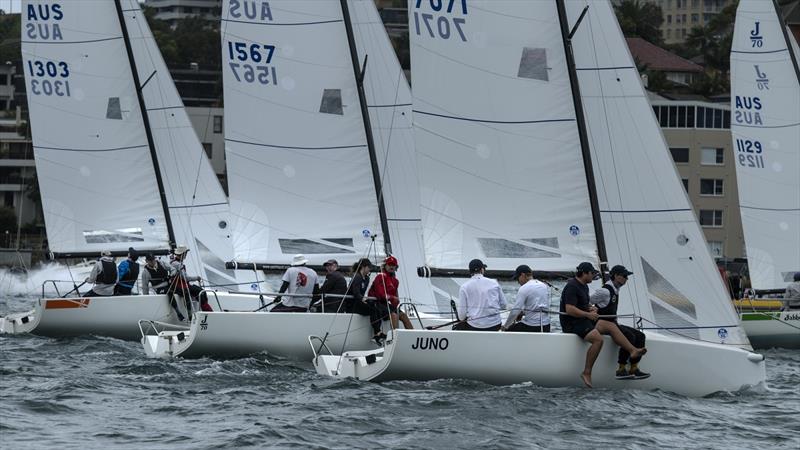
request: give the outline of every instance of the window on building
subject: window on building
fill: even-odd
[[[669,111],[669,128],[673,128],[677,127],[677,106],[670,106],[668,107]]]
[[[720,258],[724,256],[723,248],[724,248],[723,242],[719,241],[708,241],[708,245],[709,251],[714,258]]]
[[[689,148],[670,148],[671,155],[674,162],[680,164],[684,164],[689,163]]]
[[[667,24],[671,24],[672,22],[672,15],[670,14],[668,14],[666,19],[667,23]]]
[[[698,8],[699,6],[699,0],[692,0],[692,2],[691,4],[693,9]]]
[[[720,196],[724,195],[723,186],[724,179],[700,179],[700,195],[711,196]]]
[[[683,178],[682,181],[684,187],[686,192],[688,193],[689,191],[689,179]]]
[[[221,134],[223,131],[223,116],[214,116],[213,119],[213,132],[217,134]]]
[[[730,129],[730,124],[731,114],[729,110],[723,110],[723,128],[726,129]]]
[[[213,159],[213,144],[209,143],[202,143],[204,149],[207,156],[209,160]]]
[[[685,106],[678,106],[678,115],[677,126],[680,128],[685,128],[687,125],[686,118],[687,120],[687,107]]]
[[[8,83],[9,78],[7,74],[0,74],[0,85],[7,85]]]
[[[672,29],[668,29],[667,32],[667,37],[670,38],[672,37]]]
[[[696,128],[704,128],[705,112],[706,108],[698,106],[696,109]]]
[[[659,123],[662,128],[664,128],[668,126],[668,107],[666,106],[660,106]]]
[[[724,165],[724,148],[707,148],[705,147],[701,149],[701,165]]]
[[[10,191],[6,191],[4,194],[4,206],[6,207],[13,208],[14,204],[14,192]]]
[[[699,23],[699,14],[691,14],[691,21],[693,24],[698,23]]]
[[[723,210],[705,210],[701,209],[699,212],[699,219],[701,226],[705,227],[709,227],[718,228],[723,226]]]
[[[685,37],[687,34],[687,30],[686,28],[682,28],[681,31],[681,37]]]

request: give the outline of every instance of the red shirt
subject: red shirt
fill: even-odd
[[[368,296],[376,298],[380,301],[386,302],[388,300],[394,307],[399,305],[398,289],[399,285],[399,281],[396,276],[391,275],[385,272],[381,272],[376,277],[368,293]]]

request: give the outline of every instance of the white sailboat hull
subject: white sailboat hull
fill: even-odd
[[[741,314],[741,323],[749,338],[754,348],[763,349],[776,347],[794,349],[800,349],[800,311],[784,311],[782,312],[746,312]]]
[[[240,357],[262,352],[309,361],[314,355],[309,343],[309,335],[325,337],[325,344],[333,351],[366,350],[378,348],[372,338],[373,334],[368,317],[355,314],[254,312],[197,312],[189,331],[182,334],[182,340],[176,331],[163,331],[155,335],[144,335],[141,340],[147,356],[157,358],[181,357],[186,358],[208,357],[225,358]],[[442,324],[448,320],[434,319],[422,319],[425,326]],[[413,326],[419,326],[417,319],[412,319]]]
[[[408,380],[427,380],[453,378],[471,379],[501,385],[529,382],[545,387],[583,387],[580,377],[588,345],[575,335],[555,333],[521,333],[397,330],[383,349],[367,352],[346,353],[342,356],[321,356],[313,361],[318,373],[339,378],[349,377],[371,381]],[[703,396],[719,391],[735,391],[766,382],[764,356],[737,348],[647,333],[648,352],[641,364],[642,370],[653,373],[650,378],[641,380],[615,380],[618,347],[607,337],[593,372],[593,385],[597,388],[653,390],[658,389],[689,396]],[[372,356],[376,356],[373,364],[366,363]]]
[[[63,337],[87,335],[105,336],[134,341],[142,337],[137,321],[141,319],[160,322],[184,329],[188,324],[179,322],[166,294],[100,297],[40,299],[31,311],[13,314],[6,317],[0,317],[0,333],[11,334],[29,333],[49,337]],[[219,305],[226,309],[246,309],[253,310],[259,307],[259,298],[249,295],[241,295],[227,294],[220,297]],[[185,306],[182,298],[177,298],[178,304],[185,316]],[[219,308],[212,294],[210,300],[212,307]]]

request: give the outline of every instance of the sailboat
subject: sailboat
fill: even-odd
[[[483,257],[507,268],[521,262],[548,269],[558,259],[585,260],[606,267],[607,263],[623,264],[635,273],[626,286],[619,308],[620,321],[645,331],[649,353],[643,362],[654,376],[636,382],[615,380],[616,346],[607,339],[593,372],[593,386],[617,389],[660,389],[695,396],[756,385],[765,381],[764,356],[752,353],[713,263],[691,207],[678,179],[610,3],[603,1],[453,1],[447,9],[436,2],[409,1],[415,134],[424,186],[437,187],[422,202],[441,202],[428,210],[447,212],[445,231],[460,229],[439,254],[465,267],[467,258]],[[319,374],[370,380],[465,378],[500,384],[531,382],[544,386],[579,386],[587,344],[571,334],[393,330],[383,349],[330,355],[319,352],[313,361]],[[471,255],[451,252],[472,235]],[[473,218],[483,213],[484,221],[476,225]],[[514,195],[493,195],[506,190]]]
[[[798,44],[783,21],[779,8],[774,1],[741,0],[738,6],[731,55],[731,107],[733,118],[731,126],[741,213],[751,285],[756,294],[783,293],[795,273],[800,272],[800,137],[800,73]],[[742,299],[741,322],[754,346],[763,348],[774,347],[800,348],[800,311],[772,311],[749,308],[751,301]]]
[[[226,122],[225,129],[229,187],[236,257],[228,267],[253,270],[285,268],[295,253],[305,254],[311,266],[317,266],[334,257],[343,268],[366,256],[377,262],[390,253],[400,260],[401,297],[413,299],[419,316],[436,311],[429,279],[417,277],[415,268],[424,264],[418,185],[411,127],[411,92],[372,0],[316,1],[269,1],[256,8],[237,1],[223,1],[222,43]],[[161,357],[238,356],[262,351],[308,360],[313,355],[307,341],[309,335],[320,335],[330,347],[340,349],[375,349],[368,317],[351,314],[261,312],[200,312],[187,334],[168,330],[143,336],[142,343],[148,356]],[[447,321],[417,318],[417,326]]]
[[[140,251],[165,254],[176,245],[186,245],[191,251],[186,263],[189,274],[197,274],[215,286],[236,283],[232,273],[224,268],[224,261],[232,256],[227,201],[193,129],[137,1],[119,0],[112,2],[76,1],[60,4],[41,1],[23,1],[22,52],[30,107],[34,152],[50,249],[55,258],[97,257],[102,250],[110,250],[114,256],[125,256],[130,246]],[[8,333],[32,333],[50,336],[97,334],[135,340],[141,335],[135,319],[149,319],[177,325],[177,319],[165,295],[146,295],[82,298],[76,285],[73,298],[40,298],[33,310],[0,319],[0,331]],[[257,299],[228,297],[227,309],[245,308],[251,310],[259,306]]]

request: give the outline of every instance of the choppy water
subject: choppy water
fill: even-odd
[[[269,447],[362,448],[506,448],[510,447],[579,448],[687,448],[800,448],[800,351],[767,350],[768,387],[735,394],[723,393],[698,399],[661,392],[625,392],[596,389],[544,389],[531,384],[499,387],[471,381],[393,382],[378,384],[328,379],[316,375],[310,364],[262,355],[237,360],[217,361],[211,359],[168,361],[146,359],[138,343],[96,337],[55,339],[27,336],[0,336],[0,447],[7,449],[44,448],[262,448]],[[0,315],[29,306],[34,297],[0,285]]]

